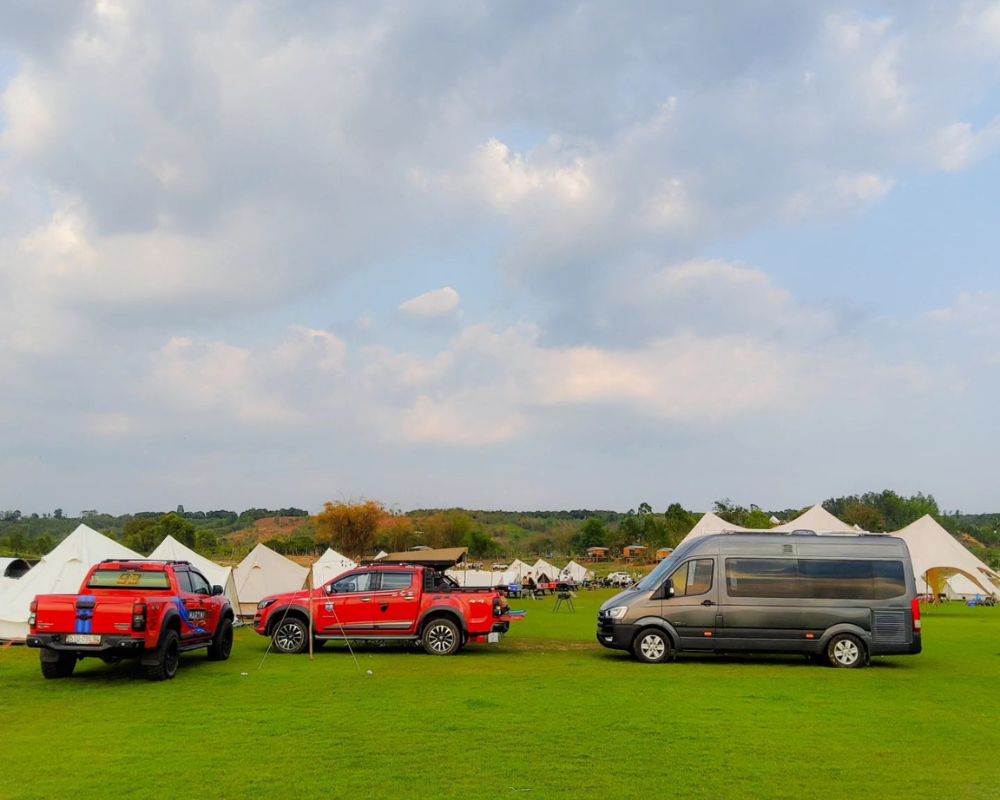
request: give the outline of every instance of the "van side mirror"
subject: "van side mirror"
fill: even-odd
[[[224,588],[220,585],[213,585],[212,588],[212,593],[211,591],[212,596],[221,596],[224,592]]]

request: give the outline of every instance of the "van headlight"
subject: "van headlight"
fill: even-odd
[[[608,618],[615,619],[620,619],[624,618],[627,612],[628,608],[627,606],[617,606],[606,610],[605,614]]]

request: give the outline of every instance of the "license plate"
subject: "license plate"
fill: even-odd
[[[490,632],[487,636],[487,643],[499,643],[501,640],[501,634],[498,632]]]
[[[101,643],[101,635],[91,634],[69,634],[65,637],[68,644],[88,645],[97,645]]]

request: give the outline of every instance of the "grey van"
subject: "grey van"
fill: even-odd
[[[604,603],[599,610],[597,638],[604,647],[630,651],[641,661],[653,663],[669,661],[676,652],[735,653],[739,652],[800,653],[842,668],[861,667],[874,655],[921,653],[920,613],[911,561],[905,541],[888,535],[858,534],[816,534],[810,530],[790,533],[727,533],[707,535],[683,544],[635,586]]]

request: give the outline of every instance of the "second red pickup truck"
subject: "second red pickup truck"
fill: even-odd
[[[506,600],[494,589],[461,588],[440,572],[424,566],[387,565],[356,567],[318,588],[267,597],[259,603],[255,618],[255,629],[258,634],[271,637],[274,648],[280,653],[300,653],[308,648],[310,611],[312,618],[312,635],[317,646],[328,640],[359,640],[419,642],[427,653],[434,655],[453,655],[468,642],[498,642],[508,630],[512,618],[507,611]]]
[[[71,675],[79,659],[96,656],[110,663],[126,658],[138,658],[152,681],[174,678],[182,652],[206,647],[210,660],[227,660],[232,650],[234,612],[221,587],[212,585],[193,565],[183,561],[112,560],[99,563],[87,574],[78,595],[38,595],[31,605],[27,646],[40,649],[41,671],[45,678],[64,678]]]

